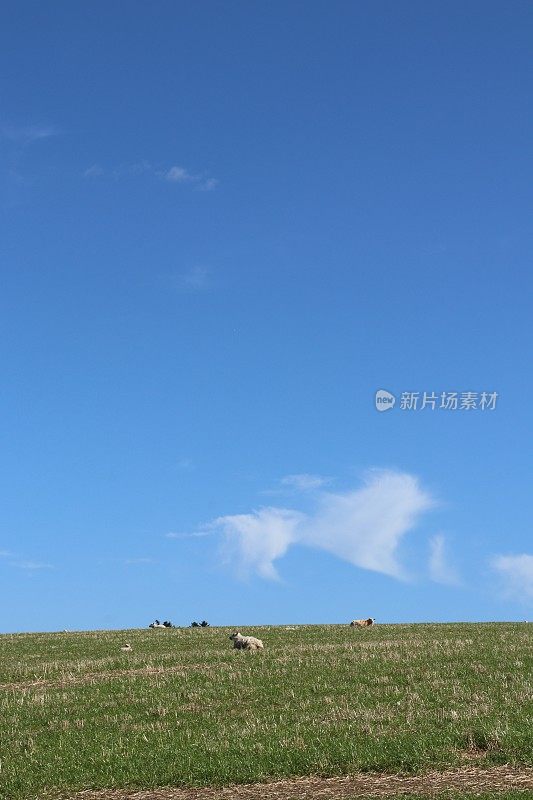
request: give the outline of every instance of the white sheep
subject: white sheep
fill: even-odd
[[[125,652],[129,652],[132,651],[133,648],[132,648],[131,644],[127,643],[121,647],[121,651]]]
[[[236,631],[228,637],[233,641],[233,645],[235,649],[256,650],[264,649],[263,642],[255,637],[251,636],[243,636],[240,632]]]

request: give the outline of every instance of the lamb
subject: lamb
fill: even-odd
[[[119,649],[124,652],[128,652],[132,651],[133,648],[132,648],[131,644],[127,643]]]
[[[233,641],[233,645],[235,649],[252,650],[256,650],[265,649],[262,641],[252,636],[242,636],[241,632],[236,631],[228,637]]]
[[[361,628],[373,626],[375,622],[375,618],[369,618],[367,619],[352,620],[349,625],[352,627],[359,627]]]

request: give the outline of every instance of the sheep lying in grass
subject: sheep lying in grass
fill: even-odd
[[[256,650],[265,649],[262,641],[252,636],[244,636],[239,632],[235,632],[228,637],[233,641],[233,645],[235,649]]]
[[[349,623],[351,627],[360,627],[360,628],[373,626],[375,622],[375,618],[369,618],[367,619],[353,620]]]
[[[128,652],[132,651],[133,648],[132,648],[131,644],[127,643],[125,645],[121,646],[120,650],[124,652]]]

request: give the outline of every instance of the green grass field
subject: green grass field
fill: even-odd
[[[62,796],[86,788],[224,785],[303,775],[334,776],[366,771],[411,773],[460,765],[533,765],[532,662],[533,628],[530,624],[382,625],[359,631],[345,626],[303,626],[293,630],[265,626],[242,631],[260,636],[266,646],[264,652],[233,651],[227,629],[218,628],[9,635],[0,635],[0,796],[9,800]],[[119,646],[130,641],[134,651],[122,654]]]

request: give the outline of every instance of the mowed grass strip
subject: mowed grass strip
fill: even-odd
[[[533,768],[504,766],[466,767],[440,772],[427,772],[421,775],[392,775],[372,773],[359,773],[350,776],[333,778],[313,777],[287,779],[270,782],[221,787],[184,788],[166,787],[137,791],[117,790],[85,791],[73,796],[71,800],[311,800],[350,800],[354,798],[437,797],[468,797],[484,795],[488,798],[517,797],[519,792],[533,791]]]
[[[306,775],[339,776],[365,771],[412,773],[461,765],[532,765],[532,694],[533,638],[530,624],[391,625],[356,631],[346,626],[314,626],[242,629],[264,639],[264,652],[233,651],[225,628],[13,635],[0,636],[0,797],[10,800],[60,796],[83,789],[221,785]],[[134,651],[122,654],[120,645],[130,641]]]

